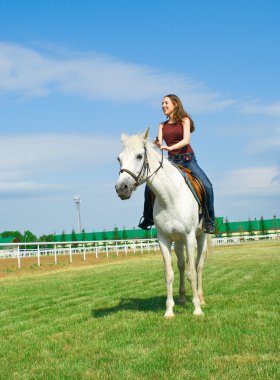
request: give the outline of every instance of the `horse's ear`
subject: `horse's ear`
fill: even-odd
[[[149,127],[147,127],[143,135],[144,139],[144,141],[146,144],[149,138]]]
[[[121,135],[121,141],[124,146],[126,141],[127,140],[128,136],[128,135],[124,133]]]

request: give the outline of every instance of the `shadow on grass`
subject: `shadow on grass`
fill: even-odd
[[[97,309],[93,309],[91,312],[92,317],[97,318],[102,318],[121,311],[133,311],[152,312],[156,312],[160,311],[164,312],[166,303],[166,296],[156,296],[158,297],[144,298],[146,299],[132,298],[124,298],[120,300],[119,304],[113,307],[106,307]],[[178,305],[175,297],[175,303],[177,307],[184,307],[184,305]],[[187,305],[191,301],[191,297],[187,297]]]

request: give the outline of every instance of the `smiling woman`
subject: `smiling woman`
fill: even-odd
[[[168,151],[168,158],[172,164],[183,167],[191,171],[192,175],[199,179],[203,185],[206,192],[206,198],[203,204],[203,212],[204,216],[203,221],[204,232],[212,234],[215,232],[214,195],[212,185],[208,178],[197,163],[195,154],[190,144],[190,135],[195,129],[193,120],[190,116],[184,109],[179,97],[173,94],[171,94],[164,97],[162,101],[162,110],[168,120],[159,124],[158,133],[155,143],[162,150]],[[145,198],[143,218],[138,227],[149,230],[153,224],[153,205],[151,201],[151,192],[148,186],[145,187]],[[165,140],[166,145],[162,144]]]

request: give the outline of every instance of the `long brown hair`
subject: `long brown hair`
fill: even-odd
[[[183,118],[187,117],[190,121],[190,130],[191,134],[193,131],[194,133],[195,127],[194,123],[191,117],[185,110],[180,99],[177,95],[171,94],[164,96],[169,98],[175,107],[174,113],[173,117],[176,122],[182,124],[182,122]]]

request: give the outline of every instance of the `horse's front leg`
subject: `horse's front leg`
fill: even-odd
[[[165,277],[167,292],[166,311],[164,315],[165,318],[170,318],[174,317],[173,307],[175,305],[173,297],[173,290],[174,272],[172,266],[171,246],[172,242],[160,236],[158,236],[159,244],[163,256],[165,271]]]
[[[179,271],[180,277],[179,294],[178,303],[181,304],[185,304],[186,300],[185,293],[186,293],[185,284],[185,261],[184,248],[185,250],[184,244],[182,241],[179,241],[175,242],[175,251],[177,258],[177,264]]]
[[[205,304],[203,293],[202,284],[202,275],[204,267],[205,259],[207,251],[207,234],[203,234],[197,238],[197,261],[196,263],[198,287],[198,298],[199,296],[201,306],[204,306]]]
[[[187,276],[191,286],[193,298],[192,297],[192,301],[194,308],[194,313],[192,314],[199,316],[203,315],[201,308],[200,300],[198,295],[197,284],[197,274],[195,264],[195,255],[196,237],[194,232],[191,232],[191,233],[187,235],[186,242],[187,251],[188,259]]]

